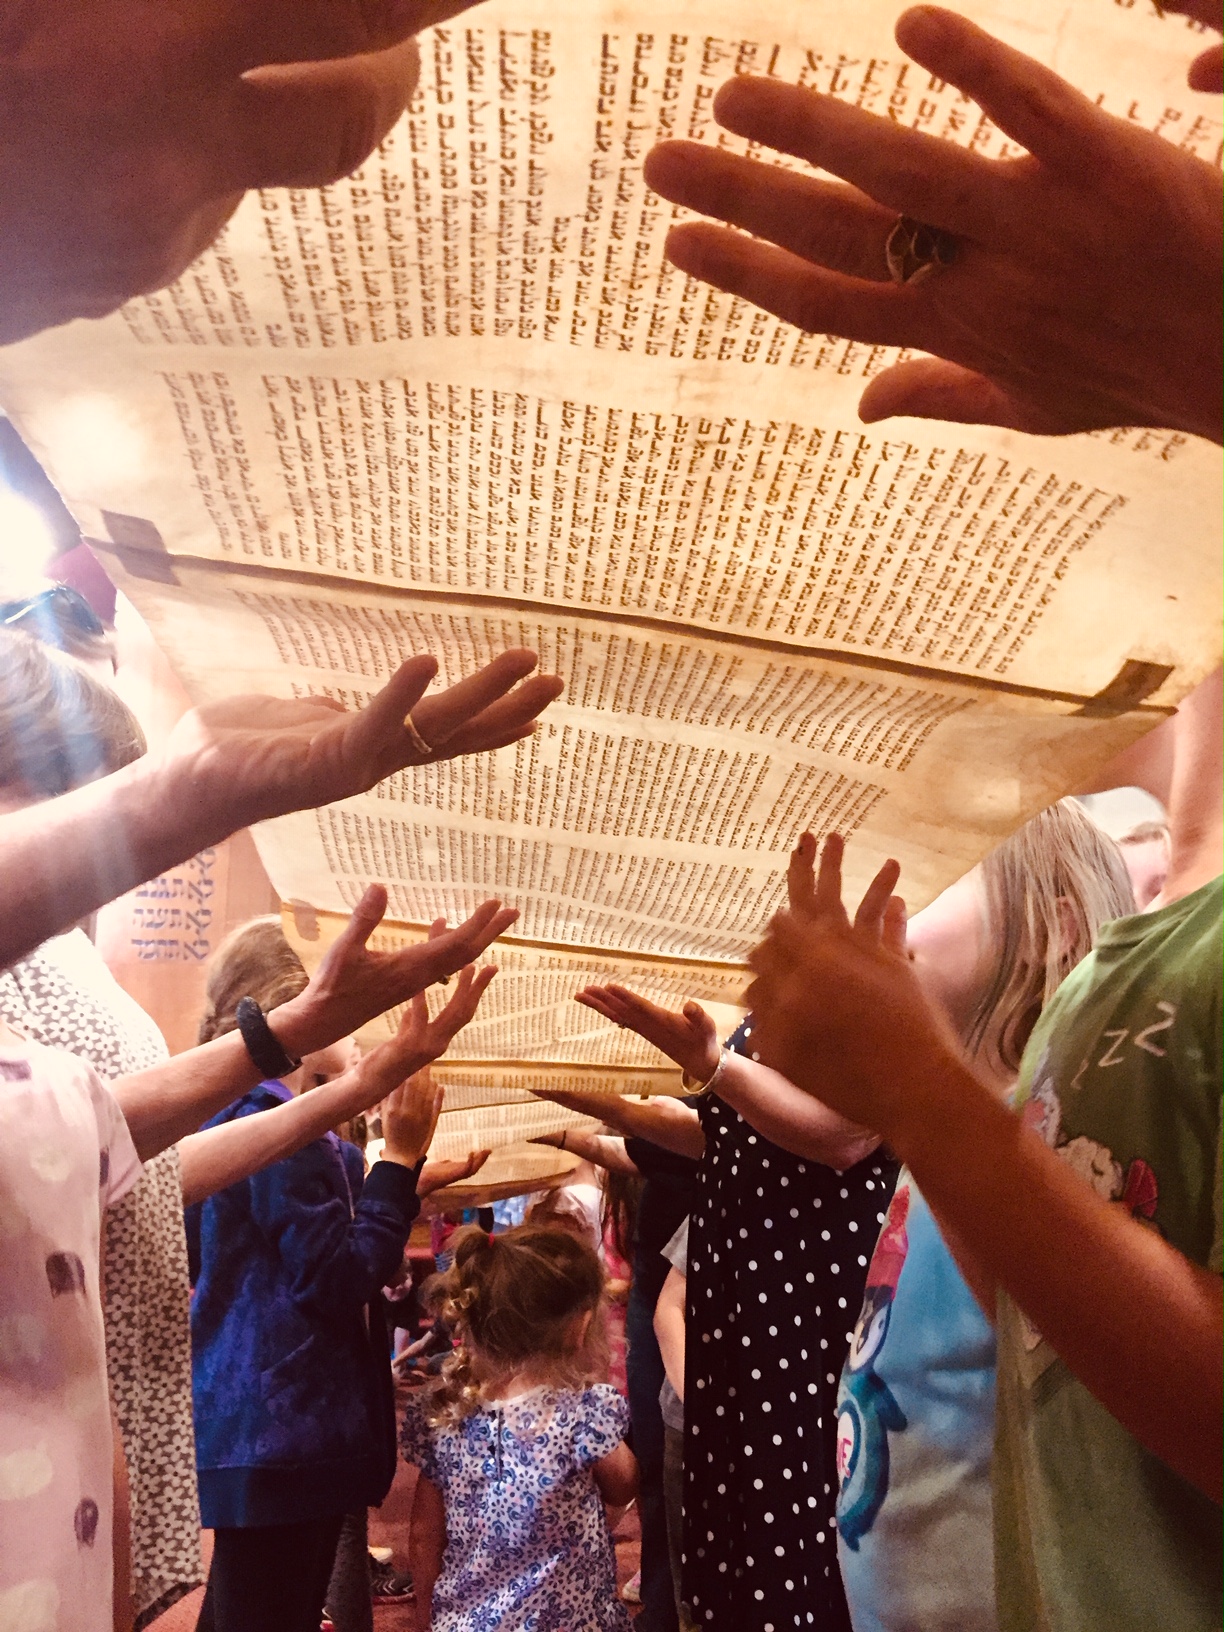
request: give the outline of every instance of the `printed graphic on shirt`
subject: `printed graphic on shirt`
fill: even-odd
[[[910,1202],[910,1185],[904,1175],[894,1194],[868,1270],[862,1309],[855,1328],[839,1392],[836,1449],[839,1489],[837,1521],[840,1537],[852,1551],[870,1530],[887,1496],[889,1477],[889,1434],[905,1430],[908,1421],[890,1389],[874,1369],[886,1340],[899,1278],[908,1252],[907,1222]]]
[[[1061,1101],[1056,1089],[1050,1051],[1043,1052],[1034,1071],[1030,1095],[1021,1112],[1022,1123],[1034,1131],[1103,1200],[1120,1203],[1135,1219],[1153,1226],[1159,1197],[1156,1175],[1146,1160],[1136,1157],[1124,1168],[1105,1144],[1087,1135],[1069,1136],[1063,1126]],[[1176,1013],[1174,1005],[1162,1002],[1156,1006],[1168,1016],[1136,1034],[1133,1044],[1157,1055],[1165,1052],[1152,1041],[1156,1033],[1171,1027]],[[1122,1062],[1114,1057],[1129,1039],[1126,1029],[1105,1032],[1098,1067]],[[1043,1343],[1042,1335],[1023,1312],[1018,1310],[1024,1346],[1030,1354]],[[1077,1086],[1092,1062],[1090,1056],[1078,1070],[1071,1087]],[[1053,1350],[1048,1352],[1045,1363],[1054,1360]]]

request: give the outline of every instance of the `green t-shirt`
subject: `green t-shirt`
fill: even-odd
[[[1016,1103],[1024,1118],[1098,1193],[1120,1205],[1198,1264],[1220,1270],[1221,979],[1222,881],[1217,880],[1164,908],[1105,926],[1096,951],[1071,974],[1044,1011],[1025,1053]],[[1220,1627],[1221,1510],[1140,1445],[1078,1381],[1009,1298],[1000,1299],[994,1497],[1000,1632],[1212,1632]]]

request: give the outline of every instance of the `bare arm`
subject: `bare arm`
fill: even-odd
[[[1013,1297],[1072,1371],[1135,1437],[1216,1503],[1222,1496],[1221,1420],[1224,1404],[1219,1363],[1224,1315],[1220,1277],[1185,1258],[1179,1251],[1102,1198],[986,1091],[959,1061],[947,1061],[915,1072],[897,1086],[902,1097],[912,1090],[935,1115],[914,1116],[898,1127],[897,1146],[938,1216],[969,1245],[974,1261]]]
[[[624,1507],[636,1496],[638,1489],[638,1468],[636,1459],[626,1443],[622,1442],[611,1453],[594,1464],[592,1470],[594,1481],[605,1503],[613,1507]]]
[[[1224,1314],[1220,1280],[1099,1195],[977,1081],[946,1021],[930,1007],[905,953],[904,919],[893,896],[897,866],[888,862],[869,888],[852,925],[841,903],[840,839],[828,839],[809,908],[776,919],[765,943],[753,954],[755,1035],[765,1058],[845,1114],[877,1127],[910,1169],[937,1216],[985,1273],[1007,1291],[1079,1379],[1138,1440],[1213,1500],[1220,1501],[1224,1396],[1219,1362]]]
[[[687,1278],[672,1266],[659,1296],[654,1313],[654,1328],[667,1378],[680,1400],[684,1401],[685,1355],[685,1320],[687,1289]]]
[[[379,1046],[340,1077],[271,1110],[188,1135],[179,1142],[184,1205],[191,1205],[296,1152],[330,1129],[375,1106],[402,1082],[438,1059],[460,1029],[470,1021],[495,971],[487,967],[477,973],[470,965],[462,971],[451,999],[432,1021],[423,994],[413,999],[394,1039]],[[474,1155],[468,1163],[444,1164],[454,1175],[463,1176],[480,1165]],[[448,1173],[432,1175],[439,1183],[447,1183]],[[425,1194],[419,1181],[418,1195]]]
[[[435,1583],[441,1571],[447,1541],[444,1504],[441,1492],[432,1481],[421,1475],[418,1479],[414,1495],[410,1533],[410,1568],[416,1595],[418,1632],[428,1632],[432,1624],[432,1600]]]
[[[532,1141],[570,1152],[608,1171],[635,1174],[640,1170],[626,1152],[624,1139],[595,1134],[587,1130],[570,1128],[560,1132],[542,1136]]]
[[[372,952],[365,946],[385,910],[385,890],[372,886],[303,992],[271,1012],[268,1022],[279,1041],[296,1058],[326,1046],[400,1001],[413,1000],[396,1038],[369,1055],[365,1081],[375,1081],[377,1072],[399,1070],[382,1092],[436,1058],[473,1011],[494,970],[464,968],[514,917],[493,903],[485,903],[465,924],[393,953]],[[144,1071],[117,1078],[111,1085],[143,1161],[183,1139],[261,1080],[239,1035],[235,1031]],[[434,1022],[428,1022],[423,990],[457,968],[463,969],[454,996]],[[220,1148],[233,1154],[232,1144]]]
[[[4,885],[0,929],[0,968],[7,967],[53,936],[112,899],[252,822],[334,801],[363,791],[402,767],[502,746],[532,732],[535,717],[560,690],[560,680],[528,676],[537,659],[516,649],[440,693],[423,695],[437,666],[430,656],[407,661],[364,710],[349,715],[326,697],[291,701],[249,696],[189,712],[175,728],[164,750],[54,800],[0,817],[0,865]]]
[[[609,1094],[540,1094],[536,1096],[599,1119],[625,1137],[639,1137],[679,1154],[698,1160],[703,1155],[705,1143],[697,1113],[690,1107],[668,1096],[657,1096],[644,1100]],[[548,1136],[548,1143],[560,1143],[560,1135]],[[576,1132],[569,1132],[566,1141],[577,1138]],[[569,1146],[578,1153],[578,1145]]]
[[[768,1067],[736,1054],[727,1058],[716,1093],[768,1140],[793,1154],[844,1171],[870,1155],[881,1143],[879,1136],[849,1121]]]

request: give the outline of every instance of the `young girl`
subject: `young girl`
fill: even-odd
[[[410,1401],[401,1439],[405,1459],[420,1469],[412,1523],[412,1569],[422,1610],[421,1626],[439,1632],[527,1632],[628,1632],[628,1615],[617,1599],[614,1554],[603,1503],[626,1504],[636,1491],[636,1462],[625,1441],[628,1407],[612,1387],[593,1380],[603,1373],[601,1305],[605,1275],[596,1254],[569,1232],[526,1224],[493,1238],[474,1228],[455,1237],[454,1264],[445,1278],[443,1312],[459,1343],[438,1384]]]

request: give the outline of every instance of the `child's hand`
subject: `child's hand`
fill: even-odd
[[[418,1179],[417,1194],[422,1200],[435,1192],[474,1176],[491,1154],[490,1149],[471,1151],[465,1159],[442,1159],[426,1162]]]
[[[752,1042],[761,1060],[838,1112],[890,1139],[900,1114],[917,1108],[901,1089],[916,1064],[961,1055],[955,1037],[924,996],[906,952],[904,902],[891,894],[900,873],[896,862],[887,862],[867,889],[852,923],[843,905],[841,871],[844,842],[835,835],[826,840],[817,876],[813,877],[814,839],[805,833],[792,859],[788,879],[791,908],[773,919],[765,939],[749,960],[757,976],[745,998],[754,1015]]]
[[[381,1113],[385,1142],[382,1158],[414,1168],[425,1154],[433,1137],[442,1105],[443,1089],[434,1083],[429,1068],[425,1067],[395,1089],[382,1103]]]

